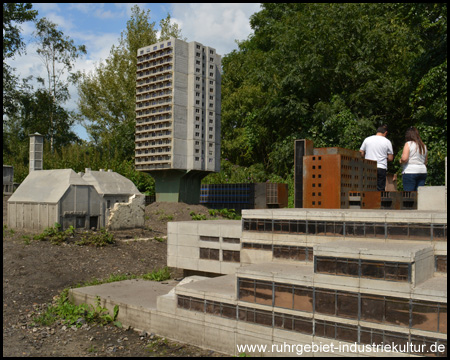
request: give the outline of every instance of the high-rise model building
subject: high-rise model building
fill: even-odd
[[[135,157],[136,170],[150,173],[155,179],[157,201],[181,201],[189,203],[199,203],[200,180],[209,173],[220,171],[221,73],[220,75],[221,56],[216,54],[216,50],[196,42],[188,42],[172,38],[137,50],[137,60]]]

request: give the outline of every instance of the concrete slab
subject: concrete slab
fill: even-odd
[[[87,299],[98,296],[102,299],[108,300],[112,300],[116,303],[123,303],[129,305],[151,309],[156,309],[157,301],[158,296],[167,294],[170,290],[176,286],[179,282],[173,280],[161,283],[161,282],[150,281],[138,279],[134,279],[92,286],[71,289],[69,292],[69,296],[71,296],[76,304],[84,303],[88,303]]]

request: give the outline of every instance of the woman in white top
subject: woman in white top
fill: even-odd
[[[418,186],[424,186],[427,175],[427,170],[426,166],[427,162],[427,148],[421,139],[418,131],[415,127],[411,127],[406,131],[405,138],[406,143],[405,143],[400,162],[403,168],[402,172],[403,178],[403,191],[417,191]]]

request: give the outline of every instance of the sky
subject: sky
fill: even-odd
[[[87,54],[76,61],[74,71],[84,71],[88,73],[94,71],[96,66],[107,58],[113,44],[117,45],[121,34],[126,28],[126,24],[131,15],[131,8],[136,4],[132,3],[33,3],[33,9],[38,11],[37,19],[44,17],[57,24],[59,29],[67,36],[74,40],[75,45],[86,45]],[[150,21],[155,22],[157,30],[161,19],[166,18],[169,13],[173,22],[177,23],[187,41],[196,41],[216,49],[217,53],[223,56],[237,48],[236,40],[245,40],[252,32],[249,23],[249,17],[260,10],[260,4],[252,3],[137,3],[141,9],[150,10]],[[36,45],[31,41],[35,23],[27,22],[20,25],[22,38],[27,45],[26,54],[18,56],[7,62],[15,69],[17,74],[22,78],[32,75],[36,77],[40,76],[46,78],[45,67],[36,52]],[[72,85],[69,90],[72,98],[64,105],[69,110],[76,110],[77,106],[78,96],[76,88]],[[74,130],[81,139],[89,140],[87,133],[81,125],[75,125]]]

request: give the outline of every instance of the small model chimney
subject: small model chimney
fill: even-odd
[[[43,170],[43,142],[44,136],[36,132],[35,134],[30,134],[30,141],[29,164],[29,172],[37,170]]]

